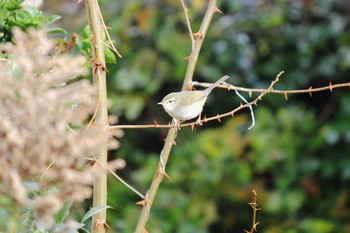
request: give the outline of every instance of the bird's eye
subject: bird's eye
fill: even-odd
[[[170,105],[171,104],[175,102],[175,100],[176,99],[172,98],[167,101]]]

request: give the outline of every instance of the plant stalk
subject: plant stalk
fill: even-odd
[[[102,131],[108,127],[107,91],[106,84],[106,76],[104,48],[103,40],[104,38],[104,30],[102,22],[100,18],[99,8],[97,0],[85,0],[85,4],[89,21],[90,32],[91,36],[92,53],[93,81],[95,86],[98,86],[99,94],[99,100],[94,124],[97,124]],[[104,206],[107,204],[107,173],[106,169],[100,169],[98,175],[96,175],[93,186],[93,207]],[[96,233],[104,233],[107,226],[106,221],[106,210],[102,210],[94,215],[92,219],[92,227],[91,232]],[[96,164],[100,167],[106,167],[107,163],[107,138],[106,134],[102,134],[101,144],[98,152],[97,153]]]
[[[135,233],[139,233],[148,232],[145,230],[145,226],[148,219],[149,213],[155,197],[160,184],[165,174],[165,169],[172,147],[175,143],[177,132],[177,128],[171,128],[168,132],[162,151],[160,155],[160,159],[150,187],[147,193],[146,197],[137,226],[136,227]],[[210,0],[205,16],[201,25],[199,33],[201,34],[201,36],[196,37],[195,44],[194,48],[190,56],[187,68],[185,77],[182,88],[182,91],[189,89],[189,85],[192,81],[192,79],[197,60],[202,44],[204,38],[208,28],[211,20],[216,8],[216,0]]]

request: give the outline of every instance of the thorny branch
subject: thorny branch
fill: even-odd
[[[250,102],[245,104],[241,104],[240,106],[229,112],[212,117],[208,118],[204,117],[201,121],[201,123],[205,123],[211,121],[216,120],[220,121],[221,118],[229,116],[233,116],[233,114],[244,108],[254,105],[256,105],[258,101],[260,101],[263,96],[269,93],[283,94],[288,101],[288,94],[297,94],[308,93],[312,98],[312,93],[316,92],[327,91],[331,91],[331,93],[334,89],[341,88],[350,87],[350,82],[346,83],[336,84],[331,83],[327,86],[316,88],[310,87],[309,89],[295,90],[277,90],[272,88],[264,89],[254,89],[239,87],[230,84],[222,85],[217,86],[217,88],[223,88],[228,90],[232,90],[251,93],[261,93],[256,99]],[[154,124],[142,125],[120,125],[110,126],[108,130],[112,135],[113,131],[121,129],[133,129],[156,128],[173,128],[175,125],[168,124],[164,125],[160,125],[157,121],[154,121]],[[206,83],[192,82],[193,86],[209,87],[210,83]],[[180,127],[186,127],[191,126],[192,128],[195,126],[195,122],[180,124]],[[277,75],[278,79],[281,75],[281,73]]]
[[[244,230],[244,232],[249,233],[253,233],[255,231],[256,233],[257,229],[256,228],[259,223],[260,222],[256,222],[256,214],[259,209],[260,211],[260,208],[258,208],[257,199],[257,192],[254,190],[252,190],[254,197],[254,198],[253,202],[249,203],[248,204],[252,207],[253,211],[253,215],[252,224],[250,231]]]
[[[297,94],[308,93],[312,98],[312,93],[316,92],[327,91],[329,90],[331,92],[334,90],[332,89],[348,87],[350,88],[350,82],[346,83],[337,84],[333,84],[330,82],[328,86],[321,87],[317,88],[313,88],[311,85],[308,89],[292,90],[271,90],[270,94],[271,93],[282,94],[284,95],[286,100],[288,100],[288,94]],[[235,90],[244,92],[248,92],[251,96],[252,93],[260,93],[264,91],[264,89],[253,89],[240,87],[232,85],[231,84],[229,90]],[[193,82],[192,85],[194,86],[207,87],[211,85],[210,83],[205,83]],[[223,86],[221,86],[221,88],[226,88]],[[220,86],[216,87],[220,89]]]
[[[191,48],[191,53],[193,52],[195,44],[195,42],[191,26],[188,14],[188,9],[185,2],[183,1],[185,0],[181,0],[181,2],[184,12],[186,21],[186,25],[187,25],[191,41],[192,49]]]
[[[149,189],[144,200],[141,201],[143,206],[140,217],[137,224],[136,228],[135,233],[147,232],[145,226],[149,216],[150,210],[160,184],[164,176],[167,176],[165,170],[166,165],[172,148],[175,142],[177,132],[177,128],[169,128],[167,136],[163,148],[160,154],[160,160]],[[209,0],[208,7],[201,25],[199,30],[196,34],[201,35],[195,38],[193,50],[188,58],[188,63],[184,80],[182,90],[188,90],[189,84],[192,83],[192,79],[197,60],[204,38],[207,31],[212,18],[216,11],[217,13],[216,0]],[[194,38],[195,34],[192,34]],[[157,125],[156,121],[154,125]]]
[[[188,16],[188,9],[185,2],[183,1],[185,0],[181,0],[181,3],[182,7],[184,10],[186,22],[187,27],[190,34],[191,41],[192,47],[191,53],[194,49],[194,43],[195,43],[194,39],[191,25],[190,20]]]
[[[98,4],[97,3],[99,17],[103,26],[103,28],[107,37],[108,37],[108,41],[109,41],[111,45],[109,45],[103,41],[101,42],[117,54],[119,58],[122,58],[122,55],[120,53],[115,47],[109,34],[108,29],[111,29],[109,28],[105,25],[105,24],[101,11]]]

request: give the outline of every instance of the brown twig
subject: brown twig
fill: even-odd
[[[327,86],[317,88],[313,88],[311,85],[308,89],[292,90],[276,90],[274,89],[270,91],[270,93],[283,94],[285,97],[287,101],[287,95],[290,94],[297,94],[308,93],[312,98],[312,93],[316,92],[327,91],[329,90],[330,92],[334,91],[332,90],[338,88],[349,87],[350,89],[350,82],[346,83],[334,84],[331,83]],[[243,92],[254,93],[260,93],[265,91],[265,89],[255,89],[239,87],[232,85],[229,86],[225,85],[219,85],[221,86],[217,86],[217,88],[223,88],[231,90],[235,90]],[[210,83],[205,83],[193,82],[193,86],[207,87],[211,85]]]
[[[246,108],[253,105],[257,105],[257,102],[262,100],[262,97],[272,91],[274,86],[279,80],[280,76],[285,72],[283,71],[279,72],[276,77],[271,83],[270,86],[266,89],[257,97],[252,101],[246,104],[241,104],[240,106],[229,112],[212,117],[201,120],[201,123],[210,121],[215,120],[219,120],[223,117],[229,116],[233,116],[236,112],[244,108]],[[194,123],[188,123],[183,125],[184,126],[188,126]]]
[[[109,42],[112,44],[110,45],[106,44],[104,41],[101,42],[117,54],[119,58],[122,58],[122,56],[120,52],[116,49],[109,34],[108,29],[109,29],[105,24],[102,14],[100,10],[99,5],[97,5],[98,9],[99,16],[104,30]]]
[[[258,208],[257,199],[257,192],[254,190],[252,190],[254,197],[254,198],[253,202],[249,203],[248,204],[252,207],[253,211],[253,215],[252,224],[250,231],[244,230],[244,232],[249,233],[253,233],[255,231],[256,233],[257,229],[256,228],[259,223],[260,222],[256,222],[256,214],[259,209],[260,211],[260,208]]]
[[[338,88],[350,87],[350,81],[349,83],[333,84],[324,87],[314,88],[310,87],[309,89],[295,90],[285,90],[265,89],[253,89],[238,87],[229,84],[216,86],[218,88],[222,88],[230,90],[234,90],[246,92],[251,93],[261,93],[264,95],[258,97],[253,101],[248,104],[243,104],[233,110],[223,114],[217,115],[215,117],[205,118],[201,120],[201,123],[205,123],[210,121],[217,120],[224,117],[231,116],[235,113],[244,108],[251,106],[252,104],[256,105],[260,98],[268,93],[283,94],[288,101],[288,94],[297,94],[308,93],[312,98],[312,93],[316,92],[327,91],[327,90],[332,91]],[[165,125],[161,125],[156,122],[152,125],[120,125],[110,126],[108,129],[111,134],[113,134],[113,131],[121,129],[135,129],[158,128],[174,128],[174,125],[170,124]],[[211,85],[210,83],[203,83],[193,82],[193,85],[196,86],[207,87]],[[180,127],[186,127],[190,126],[193,127],[196,122],[191,122],[189,123],[180,124]]]
[[[106,169],[117,179],[125,186],[135,193],[140,197],[143,199],[145,199],[145,196],[143,195],[138,191],[130,185],[119,176],[112,170],[110,169]]]
[[[191,41],[192,49],[191,48],[191,53],[193,52],[194,48],[195,42],[191,26],[188,14],[188,9],[184,1],[185,0],[181,0],[181,2],[184,12],[186,21],[186,25],[187,25]]]

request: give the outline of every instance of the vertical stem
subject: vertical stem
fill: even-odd
[[[193,76],[200,50],[206,34],[208,28],[216,9],[216,0],[210,0],[209,3],[207,10],[200,28],[197,34],[197,35],[194,48],[189,58],[189,62],[187,68],[185,77],[182,88],[182,91],[187,90],[188,90],[189,86],[189,85],[192,81]]]
[[[167,163],[172,147],[175,143],[177,132],[177,128],[171,128],[168,132],[163,149],[160,155],[160,160],[157,169],[155,173],[150,187],[147,193],[145,203],[142,210],[138,223],[136,227],[135,233],[141,233],[145,232],[145,226],[148,219],[149,213],[159,186],[165,174],[165,167]],[[216,8],[216,0],[210,0],[207,10],[199,31],[200,36],[196,37],[194,49],[190,55],[189,62],[187,68],[186,74],[183,85],[182,90],[187,90],[189,86],[188,84],[191,83],[195,67],[202,43],[208,28],[211,20]]]
[[[162,161],[159,162],[150,187],[148,192],[147,193],[146,198],[146,202],[142,209],[140,217],[136,228],[135,233],[142,233],[147,231],[144,231],[146,222],[147,222],[151,206],[152,206],[156,193],[161,182],[164,176],[164,171],[163,169],[167,162],[173,144],[176,137],[177,129],[175,128],[171,128],[168,132],[163,149],[160,156]]]
[[[104,30],[102,22],[100,18],[98,2],[97,0],[85,0],[89,22],[93,55],[92,64],[94,85],[99,86],[99,100],[95,123],[103,130],[108,127],[107,95],[106,82],[106,76],[105,61],[103,40],[104,36]],[[93,207],[104,206],[107,204],[107,171],[102,168],[98,175],[95,177],[93,191]],[[92,228],[91,232],[96,233],[104,233],[107,225],[106,222],[106,209],[95,214],[92,219]],[[97,164],[101,167],[105,167],[107,163],[107,136],[104,134],[97,156]]]

